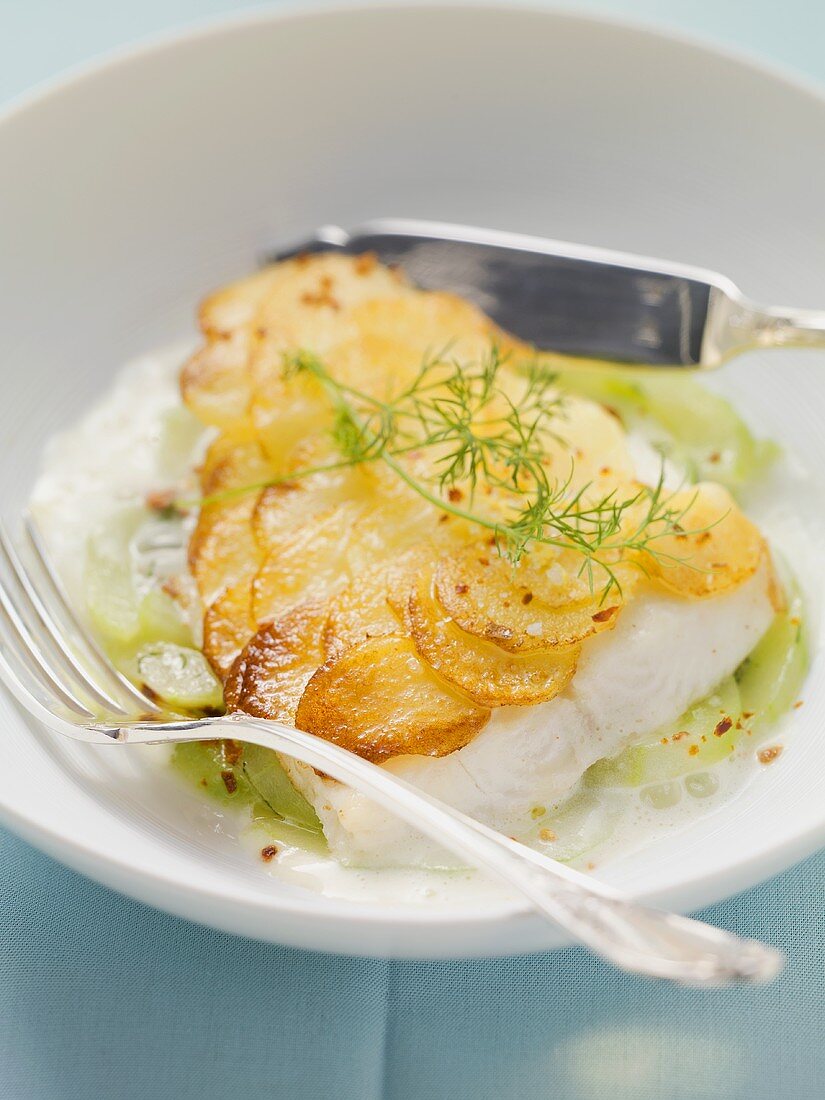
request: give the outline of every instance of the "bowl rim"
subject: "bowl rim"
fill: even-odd
[[[69,89],[126,65],[174,50],[182,44],[221,36],[238,29],[300,21],[322,21],[330,16],[377,15],[387,16],[426,11],[443,14],[485,11],[503,18],[512,14],[537,16],[587,27],[608,26],[656,41],[666,41],[715,57],[805,95],[825,110],[825,84],[748,49],[718,43],[709,37],[647,20],[573,10],[567,6],[523,0],[409,0],[388,4],[379,0],[287,0],[282,5],[206,17],[159,32],[80,61],[12,96],[0,109],[0,129]],[[193,896],[210,903],[223,902],[226,911],[282,911],[306,918],[315,928],[333,921],[354,928],[393,926],[394,931],[502,925],[514,919],[539,921],[525,902],[494,900],[482,909],[459,905],[437,910],[346,900],[307,892],[304,898],[276,894],[240,897],[199,883],[182,883],[159,864],[150,869],[135,866],[129,859],[63,833],[14,808],[0,804],[0,818],[19,835],[75,869],[145,901],[195,920],[185,909],[183,899]],[[697,873],[673,887],[628,892],[634,899],[654,904],[677,895],[690,896],[689,908],[693,910],[755,885],[789,867],[825,845],[825,812],[821,821],[712,872]],[[157,892],[164,888],[182,900],[178,909]],[[434,953],[400,953],[396,957],[434,957]],[[96,867],[108,867],[110,875],[98,874]],[[499,953],[510,953],[513,947],[505,944]]]

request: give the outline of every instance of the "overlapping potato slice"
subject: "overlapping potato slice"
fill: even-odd
[[[246,577],[224,590],[206,610],[203,627],[203,651],[213,668],[223,680],[227,677],[233,664],[255,631],[255,624],[251,611],[251,577]]]
[[[258,388],[268,386],[281,374],[284,353],[302,350],[323,356],[333,347],[358,336],[359,330],[353,319],[354,309],[361,303],[388,295],[395,297],[416,292],[406,286],[403,276],[364,257],[351,257],[328,253],[288,261],[273,268],[273,280],[256,314],[255,340],[250,359],[250,372],[253,384]]]
[[[205,425],[229,426],[246,413],[252,394],[246,368],[249,350],[249,335],[242,331],[228,337],[210,341],[190,358],[182,370],[180,383],[183,400],[190,409]]]
[[[294,606],[277,621],[262,626],[249,641],[234,665],[225,685],[226,704],[230,711],[241,711],[255,716],[293,722],[305,686],[323,659],[321,634],[327,611],[324,601],[305,601]]]
[[[536,548],[515,567],[487,543],[477,543],[441,558],[435,569],[435,593],[444,609],[464,631],[513,653],[529,653],[575,646],[591,635],[612,627],[636,576],[635,570],[618,564],[615,568],[623,574],[622,591],[614,587],[606,596],[603,588],[591,588],[585,575],[580,575],[578,567],[571,567],[571,556]]]
[[[255,500],[254,496],[246,496],[239,499],[202,508],[189,545],[189,565],[204,605],[211,605],[224,590],[257,571],[261,558],[260,551],[252,530],[251,521]]]
[[[422,576],[415,585],[409,598],[409,623],[416,648],[420,656],[443,677],[480,705],[488,707],[534,704],[550,700],[565,688],[574,675],[580,647],[576,646],[533,653],[508,653],[498,646],[462,631],[432,596],[430,579]]]
[[[357,501],[370,502],[379,483],[374,465],[365,464],[321,470],[312,474],[300,476],[266,488],[259,496],[253,517],[253,526],[256,537],[264,550],[282,538],[284,533],[337,505]],[[292,468],[299,470],[315,469],[327,465],[334,465],[339,457],[324,439],[315,440],[314,444],[298,447],[292,457]]]
[[[368,639],[333,657],[318,669],[306,685],[296,715],[296,724],[301,728],[349,749],[370,760],[379,762],[395,756],[407,754],[442,756],[461,748],[475,736],[488,720],[490,711],[478,706],[443,683],[419,657],[410,638],[398,634]]]
[[[657,534],[655,526],[649,534],[648,552],[643,554],[641,560],[653,579],[669,590],[689,599],[714,597],[743,583],[757,571],[766,553],[765,542],[759,530],[740,510],[727,490],[715,483],[705,482],[673,493],[667,500],[667,508],[678,515],[678,530],[673,530],[673,524],[660,524],[661,533]]]
[[[548,477],[559,484],[569,484],[570,495],[583,490],[587,499],[599,499],[616,487],[630,481],[634,475],[634,464],[630,451],[627,436],[618,420],[601,405],[567,394],[563,399],[558,411],[542,432],[542,445]]]
[[[323,636],[325,657],[329,658],[367,639],[395,633],[400,629],[399,619],[390,606],[389,598],[394,570],[390,567],[360,574],[330,601],[329,614],[325,624]]]
[[[260,304],[271,289],[283,276],[279,265],[272,265],[230,284],[207,296],[200,305],[198,319],[201,329],[206,337],[214,340],[227,338],[236,332],[253,324]]]
[[[279,472],[286,472],[293,464],[293,454],[303,441],[321,436],[330,430],[333,422],[333,413],[329,402],[319,382],[309,375],[301,374],[286,379],[280,375],[272,377],[266,386],[260,385],[255,389],[249,405],[250,417],[268,459]]]
[[[291,529],[286,529],[268,543],[268,553],[252,582],[252,615],[257,622],[277,620],[293,605],[311,598],[328,598],[350,581],[348,553],[354,523],[361,510],[356,502],[335,506]]]
[[[330,600],[328,618],[324,628],[324,649],[327,658],[369,638],[396,633],[409,627],[408,596],[416,577],[429,568],[439,551],[439,544],[432,537],[401,549],[397,543],[392,552],[373,565],[360,571],[349,584]]]
[[[249,486],[256,486],[273,476],[273,468],[265,454],[253,426],[246,420],[241,420],[222,431],[212,442],[207,450],[200,471],[201,489],[205,497]]]
[[[258,495],[258,490],[242,491],[237,497],[233,493],[261,483],[271,475],[271,468],[248,425],[243,423],[223,432],[209,447],[201,472],[201,485],[205,498],[215,498],[202,506],[189,544],[189,563],[204,604],[208,606],[227,588],[257,572],[261,557],[251,524]]]
[[[247,367],[253,339],[253,325],[256,313],[274,277],[274,269],[269,269],[229,286],[208,297],[199,309],[199,321],[207,341],[205,346],[192,356],[181,371],[181,392],[185,402],[204,424],[227,426],[245,414],[251,395],[251,385]]]
[[[399,346],[418,349],[419,363],[422,357],[478,362],[490,353],[491,344],[495,343],[504,354],[517,344],[501,330],[477,307],[456,295],[444,291],[373,297],[352,309],[352,320],[362,337]]]

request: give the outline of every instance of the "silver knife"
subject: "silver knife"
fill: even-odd
[[[825,312],[759,306],[747,299],[729,279],[711,271],[635,255],[541,238],[442,223],[399,219],[372,220],[349,232],[332,225],[320,228],[312,238],[267,258],[282,259],[301,253],[333,250],[347,254],[374,252],[382,263],[401,265],[410,278],[423,288],[453,291],[476,303],[506,330],[540,348],[583,357],[626,363],[685,368],[713,368],[748,349],[772,347],[825,347]]]

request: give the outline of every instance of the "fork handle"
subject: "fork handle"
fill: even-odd
[[[163,725],[176,742],[223,735],[283,753],[321,770],[356,789],[444,847],[477,866],[483,866],[520,892],[540,914],[622,969],[691,984],[721,985],[736,981],[757,981],[770,979],[781,967],[781,956],[768,947],[690,919],[633,904],[608,887],[498,833],[347,750],[281,723],[236,714],[204,724],[196,722]],[[157,726],[147,723],[122,731],[128,741],[160,741]]]
[[[825,311],[777,307],[762,307],[733,292],[714,289],[709,312],[703,352],[713,363],[722,362],[741,352],[762,348],[825,348]]]

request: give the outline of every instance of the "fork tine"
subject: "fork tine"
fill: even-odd
[[[56,622],[22,564],[16,571],[23,579],[23,583],[38,612],[43,612],[48,622],[43,621],[52,636],[59,643],[69,634],[80,642],[94,671],[128,702],[132,708],[136,705],[144,712],[161,713],[161,709],[151,697],[141,691],[122,673],[116,669],[91,632],[75,612],[45,545],[44,539],[32,515],[28,512],[24,517],[24,529],[28,543],[41,575],[45,581],[63,624]],[[0,527],[0,542],[8,555],[8,538],[3,536]],[[131,708],[120,702],[117,706],[125,713]],[[83,674],[90,684],[89,673],[76,668],[76,672]],[[12,553],[19,564],[19,559],[12,546]]]
[[[14,700],[47,728],[60,734],[88,743],[107,744],[125,739],[122,729],[116,726],[108,727],[99,723],[89,724],[91,716],[88,711],[72,709],[69,717],[61,713],[61,702],[52,692],[51,687],[26,664],[17,650],[0,646],[0,680]]]
[[[15,655],[18,664],[26,670],[29,677],[43,685],[68,709],[83,718],[90,718],[94,716],[92,711],[57,678],[26,625],[19,615],[4,586],[0,583],[0,622],[5,622],[5,629],[0,636],[5,642],[4,648],[8,656]]]
[[[2,592],[4,609],[30,652],[40,649],[41,636],[53,656],[52,670],[56,673],[66,671],[92,701],[105,708],[125,713],[121,703],[97,684],[76,657],[72,648],[68,645],[65,632],[61,632],[38,593],[8,534],[0,523],[0,558],[4,560],[15,586],[14,595],[10,588]],[[40,664],[40,653],[35,653],[35,660]],[[0,588],[6,588],[0,580]]]

